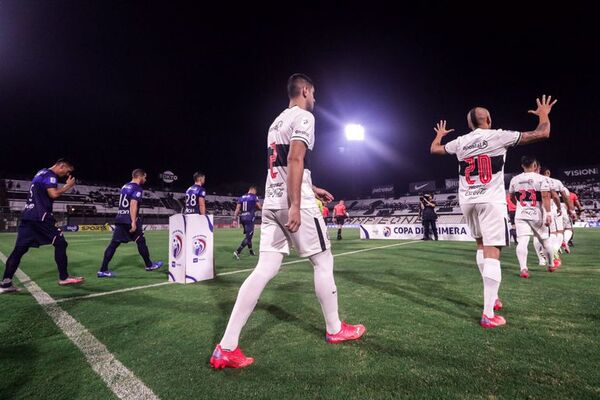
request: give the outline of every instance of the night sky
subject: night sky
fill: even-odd
[[[141,167],[149,171],[150,185],[157,186],[159,172],[173,170],[187,187],[195,170],[206,171],[208,191],[227,190],[233,182],[256,182],[262,191],[266,174],[266,133],[271,122],[287,105],[285,82],[291,73],[304,72],[316,83],[316,141],[312,167],[314,184],[330,189],[337,196],[350,196],[352,178],[364,194],[374,185],[396,183],[397,192],[405,192],[408,182],[456,177],[456,158],[431,156],[428,151],[436,121],[443,118],[460,134],[467,133],[465,113],[476,104],[491,109],[494,128],[534,130],[537,119],[526,112],[535,106],[535,97],[550,93],[560,100],[551,114],[552,134],[550,141],[509,151],[506,171],[516,171],[522,154],[534,154],[552,168],[600,163],[597,123],[600,105],[597,20],[584,6],[544,11],[547,6],[459,10],[453,6],[428,2],[399,14],[389,9],[347,5],[328,10],[302,3],[285,3],[269,12],[255,8],[242,10],[232,5],[222,12],[211,12],[206,4],[174,5],[170,2],[36,1],[0,1],[0,176],[30,175],[63,155],[76,161],[78,178],[119,184],[128,180],[131,169]],[[368,141],[348,147],[343,135],[344,124],[351,122],[364,124]]]

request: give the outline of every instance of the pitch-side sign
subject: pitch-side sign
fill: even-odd
[[[422,225],[414,224],[400,224],[396,225],[360,225],[360,239],[380,239],[403,240],[418,240],[423,238],[424,234],[424,229]],[[470,241],[474,241],[466,224],[437,224],[438,235],[440,240]]]

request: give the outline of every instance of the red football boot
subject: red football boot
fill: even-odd
[[[341,342],[359,339],[366,331],[365,327],[361,324],[353,325],[348,324],[343,321],[341,323],[341,329],[338,333],[334,334],[326,333],[326,341],[331,344],[341,343]]]
[[[222,349],[220,345],[217,345],[212,355],[210,360],[210,364],[216,369],[222,369],[226,367],[233,368],[242,368],[246,367],[250,365],[254,362],[254,358],[246,357],[239,348],[239,347],[232,351],[227,351]]]
[[[502,326],[506,324],[506,322],[505,318],[499,315],[495,315],[492,319],[488,317],[484,314],[483,313],[480,322],[480,326],[484,327],[485,328],[493,328]]]

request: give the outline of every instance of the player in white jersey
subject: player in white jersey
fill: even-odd
[[[524,172],[512,178],[509,187],[510,198],[516,205],[515,222],[518,244],[516,250],[520,268],[520,277],[525,278],[530,277],[527,265],[528,248],[530,237],[534,236],[542,243],[546,256],[551,259],[553,251],[550,241],[550,226],[552,219],[550,202],[551,196],[549,184],[546,178],[538,173],[539,164],[535,158],[525,156],[520,160]],[[553,272],[556,267],[550,266],[547,271]]]
[[[559,252],[563,243],[565,227],[565,220],[567,220],[567,224],[570,225],[570,218],[576,219],[576,214],[573,208],[568,191],[560,180],[551,177],[551,172],[547,167],[542,170],[543,175],[548,179],[553,198],[552,207],[553,220],[554,222],[551,226],[551,242],[554,250],[553,257],[553,264],[559,268],[562,263]]]
[[[257,266],[241,287],[223,338],[216,347],[210,360],[211,365],[215,368],[233,367],[242,368],[252,364],[254,358],[246,357],[237,346],[242,329],[257,303],[260,296],[267,283],[278,274],[284,256],[289,254],[292,245],[301,257],[308,257],[314,268],[315,289],[326,323],[326,342],[337,343],[360,338],[365,332],[365,326],[347,324],[339,319],[336,287],[333,274],[333,260],[326,225],[315,201],[315,196],[326,202],[333,201],[333,196],[325,190],[312,185],[310,165],[310,155],[315,143],[313,110],[314,106],[314,83],[304,74],[293,74],[288,81],[289,107],[275,119],[268,132],[268,165],[265,198],[263,203],[259,260]]]
[[[477,243],[476,261],[484,282],[484,307],[480,325],[489,329],[506,324],[506,320],[493,312],[502,308],[502,302],[497,298],[501,280],[500,257],[501,248],[509,244],[506,202],[504,187],[504,165],[507,149],[514,146],[528,144],[547,139],[550,134],[550,125],[549,114],[556,101],[544,95],[541,101],[537,99],[537,108],[528,112],[539,117],[539,123],[535,131],[521,132],[491,129],[492,122],[489,111],[481,107],[472,108],[467,115],[467,121],[471,132],[442,145],[442,139],[454,129],[446,130],[446,121],[442,120],[435,127],[436,136],[431,145],[430,153],[439,155],[452,154],[457,156],[459,163],[459,202],[469,228]]]

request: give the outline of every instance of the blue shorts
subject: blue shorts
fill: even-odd
[[[132,233],[130,232],[131,224],[115,224],[115,228],[113,232],[113,236],[112,240],[116,242],[123,243],[127,243],[131,241],[136,241],[143,236],[142,224],[138,222],[136,231]]]
[[[16,243],[16,246],[34,247],[37,248],[44,245],[54,244],[57,240],[61,239],[64,240],[62,231],[56,227],[54,218],[50,218],[45,221],[21,220],[19,225]]]
[[[247,220],[241,219],[240,222],[242,225],[244,234],[248,234],[254,232],[254,220]]]

